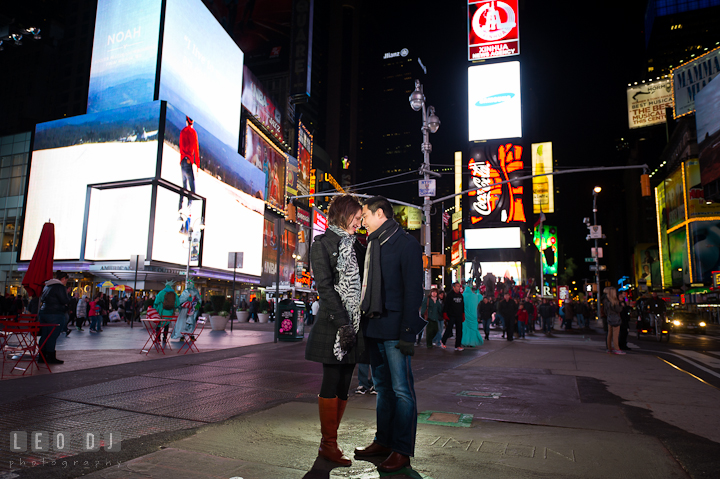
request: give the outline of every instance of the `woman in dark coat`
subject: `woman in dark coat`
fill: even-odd
[[[317,316],[308,338],[305,359],[323,363],[323,378],[320,393],[318,398],[322,438],[318,455],[342,466],[350,466],[351,462],[337,445],[337,431],[347,403],[349,388],[355,365],[363,352],[364,344],[360,324],[361,276],[360,269],[364,262],[364,247],[355,239],[355,233],[361,223],[361,204],[351,195],[336,196],[330,205],[328,213],[328,228],[325,234],[316,237],[311,250],[311,261],[320,302]]]

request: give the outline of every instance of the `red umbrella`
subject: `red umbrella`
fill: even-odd
[[[39,297],[43,290],[46,281],[52,279],[53,273],[53,262],[55,235],[53,223],[48,222],[44,224],[34,253],[24,277],[23,276],[22,285],[32,297]]]

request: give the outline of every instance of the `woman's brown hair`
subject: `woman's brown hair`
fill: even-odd
[[[328,223],[339,227],[343,229],[346,229],[352,218],[357,212],[362,210],[362,207],[356,198],[351,195],[341,195],[334,197],[329,206],[328,215]]]

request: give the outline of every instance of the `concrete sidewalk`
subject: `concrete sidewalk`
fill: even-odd
[[[618,356],[605,353],[602,335],[563,334],[551,339],[541,335],[507,343],[495,332],[485,345],[463,351],[418,348],[413,360],[420,417],[415,458],[412,467],[394,475],[399,478],[556,477],[715,477],[720,438],[716,410],[720,392],[670,367],[652,355],[636,354]],[[0,418],[4,438],[8,430],[63,430],[74,422],[76,431],[117,428],[123,431],[122,452],[75,453],[65,459],[35,453],[34,458],[57,461],[32,468],[26,466],[6,477],[174,478],[380,478],[373,462],[355,461],[350,468],[337,468],[316,457],[320,434],[316,398],[321,378],[321,367],[303,360],[304,343],[267,343],[144,362],[5,382],[24,389],[1,404],[9,413]],[[375,429],[374,396],[351,396],[338,439],[345,450],[371,442]],[[6,462],[21,455],[3,454],[0,472],[9,470]]]

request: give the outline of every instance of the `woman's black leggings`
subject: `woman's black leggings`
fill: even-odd
[[[320,397],[330,399],[337,397],[342,400],[347,400],[350,384],[352,380],[355,364],[323,364],[323,378],[320,393]]]

